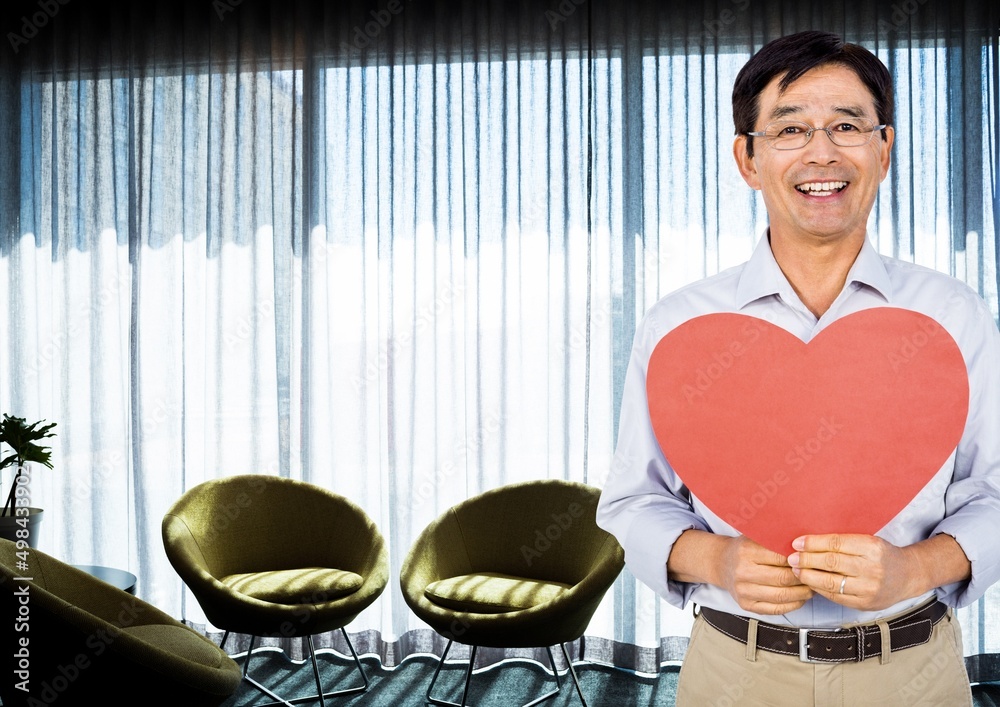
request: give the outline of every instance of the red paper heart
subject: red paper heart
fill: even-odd
[[[955,341],[939,323],[915,311],[884,307],[857,312],[832,323],[807,345],[790,333],[763,320],[738,314],[713,314],[692,318],[663,337],[652,352],[647,373],[648,404],[653,429],[666,458],[693,494],[730,525],[762,545],[782,554],[790,553],[792,539],[804,534],[845,533],[875,534],[897,515],[935,475],[959,443],[967,416],[969,393],[965,362]]]

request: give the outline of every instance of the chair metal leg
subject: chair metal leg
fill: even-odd
[[[280,705],[287,707],[293,707],[291,703],[285,700],[248,675],[249,667],[252,654],[257,637],[251,636],[250,644],[244,664],[242,679],[274,701],[266,704],[273,706]]]
[[[449,640],[436,668],[427,692],[427,701],[432,704],[444,707],[462,707],[464,703],[467,692],[472,670],[474,663],[474,655],[472,660],[470,660],[466,676],[466,688],[462,705],[433,697],[431,693],[446,659],[452,645],[453,641]],[[472,650],[475,651],[475,645]]]
[[[445,662],[453,641],[450,639],[439,662],[427,691],[427,700],[432,704],[442,707],[466,707],[468,695],[477,648],[476,646],[472,646],[472,651],[466,673],[463,694],[461,703],[456,703],[434,697],[430,694],[435,684],[441,669]]]
[[[362,685],[329,692],[323,692],[312,636],[306,636],[313,673],[317,689],[317,694],[288,700],[281,697],[248,675],[250,659],[257,637],[252,635],[250,645],[243,669],[243,679],[258,690],[274,701],[260,705],[255,707],[275,707],[279,706],[288,707],[306,702],[319,701],[320,707],[325,707],[327,698],[360,693],[367,690],[369,683],[362,664],[345,629],[340,628],[350,650],[356,666],[362,677]],[[228,636],[228,631],[223,639],[222,645]]]
[[[564,656],[571,676],[581,701],[584,707],[588,707],[587,703],[584,696],[575,670],[567,650],[565,644],[560,644]]]
[[[369,683],[361,662],[345,629],[343,627],[341,630],[345,640],[352,654],[355,663],[362,677],[363,682],[362,686],[349,689],[344,691],[344,694],[348,694],[352,690],[355,692],[363,692],[367,690]]]
[[[326,695],[323,692],[318,666],[315,656],[314,646],[312,637],[311,635],[306,638],[309,645],[310,656],[317,692],[319,698],[321,707],[325,707],[325,699]],[[365,684],[367,687],[367,679],[365,679]],[[335,694],[343,694],[341,691]]]
[[[461,702],[457,703],[433,697],[431,693],[453,642],[450,639],[435,671],[427,692],[427,702],[440,707],[469,707],[467,701],[476,654],[477,647],[473,646],[465,678],[465,684]],[[561,687],[560,677],[550,648],[546,647],[550,662],[551,669],[556,683],[555,689],[530,702],[520,707],[533,707],[559,694]],[[574,683],[577,677],[573,672]],[[576,682],[578,690],[580,685]],[[572,672],[572,664],[569,668]]]
[[[532,707],[559,694],[561,689],[561,685],[559,675],[550,647],[546,647],[546,651],[549,657],[550,665],[555,679],[556,685],[555,689],[537,699],[522,706],[523,707]]]

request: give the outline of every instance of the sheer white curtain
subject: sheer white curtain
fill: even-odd
[[[67,561],[126,567],[138,575],[140,596],[200,626],[205,618],[165,559],[158,526],[165,510],[183,491],[206,479],[247,472],[278,474],[321,484],[360,503],[387,536],[393,574],[384,596],[350,625],[359,646],[393,665],[410,653],[442,647],[403,604],[396,580],[404,555],[421,529],[450,505],[495,485],[553,476],[601,485],[611,465],[622,381],[636,321],[653,301],[675,288],[746,259],[766,225],[763,207],[732,165],[730,92],[738,67],[769,38],[802,28],[832,29],[877,51],[897,78],[897,140],[892,168],[871,223],[880,250],[954,274],[978,289],[997,313],[997,58],[996,9],[975,2],[951,25],[929,4],[904,22],[851,3],[750,13],[740,2],[699,5],[589,2],[548,8],[480,3],[450,14],[406,2],[382,24],[376,7],[358,3],[317,15],[308,3],[245,3],[220,16],[196,3],[91,18],[84,7],[66,6],[63,23],[25,49],[35,53],[0,76],[8,157],[1,169],[13,188],[1,198],[0,293],[0,410],[57,422],[53,470],[34,475],[31,499],[46,510],[40,548]],[[683,655],[691,615],[667,606],[625,572],[609,593],[577,653],[649,672]],[[968,655],[1000,650],[995,594],[963,613]]]
[[[592,280],[594,252],[607,256],[611,233],[605,224],[589,230],[587,197],[589,69],[586,54],[547,60],[487,53],[473,61],[442,56],[430,61],[320,67],[315,76],[316,128],[314,225],[302,244],[302,295],[302,371],[302,419],[292,421],[293,437],[302,440],[301,474],[363,501],[388,537],[394,578],[415,535],[448,507],[479,492],[510,482],[548,477],[587,481],[594,465],[605,468],[612,452],[612,396],[608,386],[595,386],[608,362],[593,363],[591,351],[610,349],[608,286]],[[381,602],[382,639],[389,640],[421,626],[408,612],[394,581]],[[595,416],[605,421],[597,430],[586,428]],[[408,637],[410,649],[430,644]],[[607,121],[607,99],[596,118]],[[599,71],[610,62],[596,59]]]

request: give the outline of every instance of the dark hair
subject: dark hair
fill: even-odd
[[[822,65],[839,64],[852,70],[872,94],[879,123],[889,125],[893,123],[893,94],[890,75],[884,64],[870,51],[859,45],[846,43],[835,34],[818,31],[806,31],[775,39],[760,49],[739,72],[734,86],[732,100],[736,135],[752,132],[758,118],[760,94],[775,77],[783,74],[778,91],[783,92],[796,80],[810,70]],[[747,139],[747,155],[753,157],[753,137]]]

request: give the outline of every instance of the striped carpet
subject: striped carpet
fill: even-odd
[[[642,706],[673,707],[678,671],[676,666],[665,667],[656,678],[639,676],[630,672],[590,663],[580,663],[575,666],[589,707],[623,707]],[[402,707],[425,707],[428,688],[437,664],[436,658],[416,655],[392,670],[382,668],[374,657],[361,658],[370,684],[366,693],[327,700],[327,705],[346,706],[362,705]],[[477,671],[473,676],[468,703],[477,707],[508,707],[525,704],[555,687],[552,677],[535,662],[516,660]],[[251,675],[286,699],[315,695],[315,683],[309,662],[294,663],[277,649],[265,649],[254,655]],[[360,678],[352,661],[331,651],[319,651],[317,658],[325,690],[336,690],[360,684]],[[459,702],[464,684],[465,669],[461,663],[450,663],[441,671],[433,696]],[[562,689],[559,695],[542,703],[547,707],[580,707],[581,703],[569,675],[565,673],[560,677]],[[249,707],[268,703],[269,699],[244,682],[235,694],[222,707]],[[973,685],[974,707],[1000,707],[1000,684]],[[235,659],[242,667],[244,658],[240,656]],[[304,704],[318,705],[317,701]]]
[[[631,705],[674,705],[677,668],[666,668],[656,679],[640,677],[632,673],[600,665],[582,663],[575,666],[589,707],[623,707]],[[366,693],[327,700],[327,704],[408,707],[424,707],[428,688],[437,664],[437,658],[418,656],[407,659],[392,671],[382,668],[374,657],[361,658],[371,685]],[[474,672],[468,702],[476,707],[509,707],[526,703],[554,688],[555,683],[551,675],[535,662],[516,660]],[[294,663],[278,650],[255,652],[250,674],[285,699],[315,694],[315,684],[310,662]],[[325,689],[329,691],[361,684],[360,677],[352,661],[329,651],[318,651],[317,660]],[[465,669],[462,664],[448,662],[435,685],[434,697],[459,702],[464,684]],[[560,694],[542,703],[547,707],[581,707],[569,673],[562,673]],[[247,707],[267,703],[270,699],[244,682],[224,707]],[[244,657],[235,658],[242,668]]]

